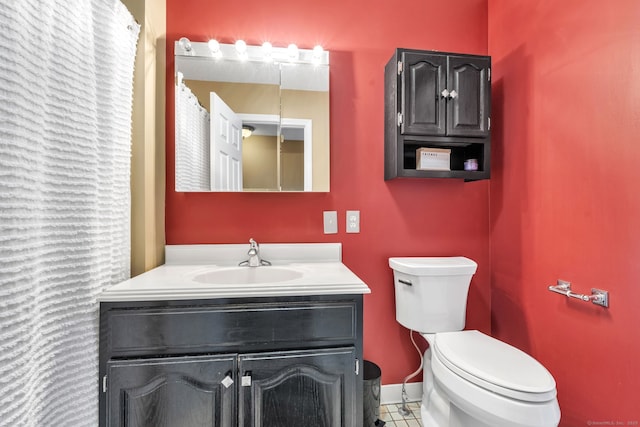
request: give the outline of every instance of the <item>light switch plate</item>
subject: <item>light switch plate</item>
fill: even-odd
[[[352,210],[354,211],[346,211],[346,233],[360,233],[360,211]]]
[[[324,234],[337,234],[338,230],[337,211],[323,211]]]

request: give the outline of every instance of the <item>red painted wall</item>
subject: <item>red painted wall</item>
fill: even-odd
[[[383,68],[396,47],[419,48],[482,54],[487,53],[487,0],[446,1],[436,0],[411,0],[400,2],[345,0],[237,0],[228,2],[205,0],[167,0],[167,28],[168,36],[166,244],[213,243],[242,243],[253,237],[260,242],[342,242],[344,263],[367,283],[373,292],[365,297],[364,356],[381,365],[383,384],[398,383],[418,366],[418,357],[409,340],[408,332],[396,323],[392,276],[386,260],[391,256],[434,255],[464,255],[478,261],[479,269],[473,280],[469,298],[467,327],[490,332],[489,210],[488,181],[467,183],[457,180],[383,180]],[[331,192],[322,194],[191,194],[174,192],[173,85],[173,42],[185,35],[195,41],[206,41],[210,36],[229,43],[241,38],[253,45],[269,40],[276,46],[285,46],[292,42],[309,49],[319,42],[331,53]],[[337,210],[340,221],[338,235],[323,235],[322,228],[322,210]],[[345,234],[345,210],[361,210],[361,234]]]
[[[639,306],[640,290],[640,197],[637,187],[640,177],[640,2],[634,0],[599,1],[594,0],[489,0],[489,53],[493,59],[493,173],[491,183],[491,265],[493,334],[535,355],[556,377],[562,414],[561,426],[610,425],[637,425],[640,421]],[[575,291],[589,294],[592,287],[609,290],[612,301],[609,309],[555,295],[545,288],[559,279],[571,281]]]

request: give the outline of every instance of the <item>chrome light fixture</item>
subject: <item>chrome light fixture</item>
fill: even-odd
[[[329,53],[318,44],[312,49],[301,49],[292,43],[285,47],[276,47],[267,41],[260,45],[249,45],[244,41],[239,39],[233,44],[220,43],[215,39],[211,39],[206,42],[193,42],[182,36],[175,44],[175,54],[181,56],[193,56],[198,57],[242,61],[251,61],[299,64],[329,65]]]

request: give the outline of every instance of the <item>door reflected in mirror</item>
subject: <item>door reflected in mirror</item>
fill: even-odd
[[[321,58],[313,57],[312,50],[300,50],[300,58],[295,61],[273,58],[267,63],[258,46],[247,46],[247,53],[240,59],[233,45],[221,44],[218,54],[213,54],[204,43],[190,42],[188,51],[177,41],[175,51],[176,86],[175,91],[175,189],[180,192],[207,191],[247,191],[256,192],[307,191],[328,192],[330,175],[329,160],[329,78],[328,53],[324,51]]]

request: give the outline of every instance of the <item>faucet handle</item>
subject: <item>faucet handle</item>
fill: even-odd
[[[259,244],[252,238],[249,239],[250,247],[248,253],[249,259],[239,263],[240,266],[245,266],[254,267],[270,265],[272,264],[268,261],[260,259],[259,248]]]
[[[251,257],[257,257],[259,254],[259,245],[252,237],[249,242],[250,243],[250,247],[248,251],[248,255]],[[251,261],[250,264],[251,266]]]

